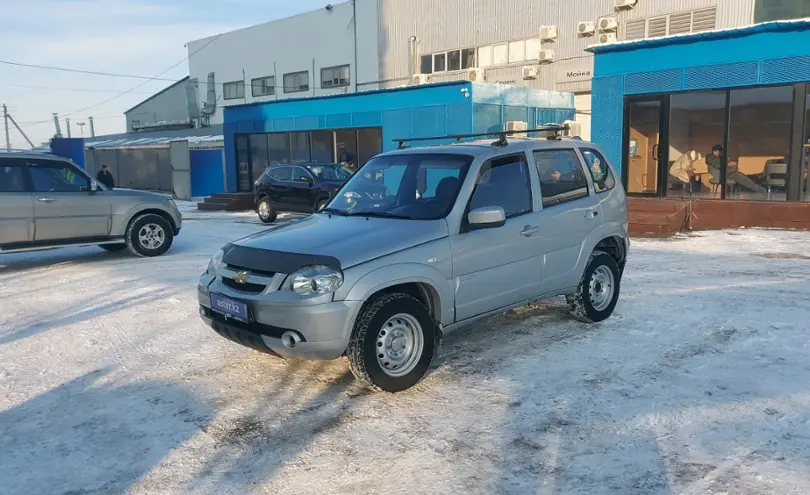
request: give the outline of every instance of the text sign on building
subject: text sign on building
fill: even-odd
[[[592,69],[579,68],[577,69],[558,69],[557,74],[557,83],[566,83],[588,81],[592,79]]]

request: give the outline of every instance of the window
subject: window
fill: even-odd
[[[526,60],[539,60],[539,57],[542,46],[539,38],[531,38],[526,40]]]
[[[9,193],[26,192],[26,188],[24,176],[24,168],[19,164],[13,164],[14,160],[7,160],[0,159],[0,193]]]
[[[258,97],[271,95],[275,94],[275,76],[268,76],[266,77],[256,78],[251,80],[252,94],[253,97]]]
[[[587,180],[580,162],[573,150],[541,150],[533,152],[540,178],[542,193],[542,200],[544,208],[579,199],[588,196],[588,189]]]
[[[325,68],[321,69],[321,88],[345,87],[350,85],[350,65],[343,65],[341,66]]]
[[[586,161],[586,165],[590,171],[594,184],[595,189],[597,193],[604,192],[613,189],[616,183],[615,178],[611,170],[602,154],[595,150],[591,149],[582,149],[581,151]]]
[[[349,170],[338,165],[324,164],[326,165],[313,165],[307,167],[310,173],[311,173],[320,180],[331,181],[344,181],[349,179],[352,175]]]
[[[532,199],[530,175],[525,155],[519,154],[491,160],[481,167],[474,191],[470,200],[469,210],[485,207],[498,206],[502,207],[507,218],[515,217],[532,211]]]
[[[485,68],[493,65],[493,46],[485,46],[478,49],[478,67]]]
[[[290,144],[288,136],[286,133],[275,133],[271,134],[268,134],[268,158],[269,164],[276,164],[288,162],[289,160],[290,149],[289,148]]]
[[[331,131],[312,131],[310,136],[311,144],[311,153],[313,162],[330,163],[334,161],[333,153],[334,155],[333,132]]]
[[[808,84],[806,90],[807,90],[806,103],[806,111],[805,120],[806,126],[803,144],[801,175],[800,174],[802,185],[802,198],[806,201],[810,201],[810,118],[810,84]]]
[[[312,177],[304,168],[300,167],[292,167],[292,180],[298,182],[311,181]]]
[[[420,74],[433,74],[433,55],[429,54],[430,55],[422,55],[420,65]]]
[[[434,72],[441,72],[446,70],[446,53],[441,53],[439,54],[435,54],[433,57],[434,65],[433,63]]]
[[[435,198],[442,180],[449,177],[455,180],[460,187],[459,177],[462,171],[455,167],[435,166],[426,166],[418,178],[417,192],[419,193],[417,198],[426,199]]]
[[[461,69],[467,69],[476,67],[476,48],[469,48],[461,51]]]
[[[727,197],[742,199],[767,200],[786,200],[787,192],[787,181],[793,110],[793,86],[788,86],[730,90],[730,112],[728,136],[728,148],[724,154],[726,161],[726,185]]]
[[[350,178],[330,204],[330,208],[352,215],[384,216],[392,219],[433,220],[444,218],[454,206],[459,191],[473,158],[467,155],[414,153],[375,157]],[[424,184],[424,179],[429,169],[440,169],[448,171],[446,176],[437,183],[433,196],[429,198],[421,198],[419,186]]]
[[[278,181],[290,181],[292,176],[292,172],[291,167],[275,167],[271,169],[270,168],[269,173],[270,177]]]
[[[522,40],[518,41],[510,42],[508,46],[508,55],[509,63],[521,62],[525,60],[525,41]]]
[[[309,74],[307,70],[299,72],[284,74],[283,78],[284,88],[284,93],[291,93],[309,91]]]
[[[359,157],[359,163],[361,166],[378,154],[382,152],[382,132],[381,128],[364,128],[357,131],[358,135]]]
[[[810,17],[810,1],[806,0],[755,0],[755,23],[770,21],[794,19]]]
[[[357,169],[358,165],[357,132],[354,130],[339,130],[335,132],[335,136],[337,156],[337,162],[353,170]]]
[[[461,69],[461,50],[454,50],[456,51],[451,51],[447,53],[447,71],[456,71]]]
[[[259,178],[264,171],[269,166],[268,147],[268,134],[249,134],[250,158],[252,175],[251,179],[254,181]]]
[[[226,100],[236,99],[240,99],[244,98],[244,81],[237,81],[235,82],[228,82],[223,85],[223,98]]]
[[[34,192],[71,192],[90,191],[90,186],[89,179],[78,171],[75,167],[68,163],[55,161],[41,160],[43,161],[29,162],[29,170]]]
[[[294,163],[299,162],[310,162],[311,160],[310,152],[309,133],[307,132],[297,132],[289,134],[290,140],[290,161]]]
[[[492,65],[506,65],[509,59],[507,54],[509,53],[507,44],[501,44],[493,46],[493,56]]]

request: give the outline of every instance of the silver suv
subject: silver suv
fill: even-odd
[[[0,152],[0,254],[68,246],[98,245],[108,251],[128,250],[139,256],[157,256],[166,253],[181,228],[181,216],[174,201],[170,198],[156,193],[122,189],[109,190],[99,184],[71,161],[51,154],[28,152]]]
[[[211,260],[197,287],[201,316],[220,335],[251,348],[287,358],[326,360],[346,355],[356,379],[374,390],[397,392],[413,386],[422,379],[439,350],[443,335],[464,325],[535,300],[564,295],[575,318],[593,323],[610,317],[619,297],[620,282],[629,245],[625,193],[599,147],[576,139],[507,139],[505,132],[498,141],[466,143],[436,147],[406,148],[376,156],[358,171],[320,212],[297,222],[277,227],[226,245]]]

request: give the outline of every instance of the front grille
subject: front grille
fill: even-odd
[[[222,278],[222,283],[228,287],[232,289],[237,291],[249,293],[258,294],[262,292],[266,289],[265,285],[250,283],[239,283],[232,279],[225,277]]]
[[[268,278],[272,278],[276,275],[274,272],[270,272],[253,269],[249,269],[247,268],[229,264],[225,265],[230,269],[236,272],[246,271],[259,276],[263,276]]]

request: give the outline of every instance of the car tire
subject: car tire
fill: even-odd
[[[596,251],[591,254],[582,278],[574,294],[566,296],[570,313],[577,319],[589,323],[601,322],[611,316],[618,301],[620,290],[621,274],[616,261],[611,255],[600,251]]]
[[[257,207],[257,212],[260,220],[264,223],[272,223],[276,220],[277,216],[277,212],[273,208],[268,198],[264,197],[258,202]]]
[[[125,243],[120,243],[122,244],[105,244],[99,245],[100,248],[106,251],[111,252],[119,252],[127,249],[129,244]]]
[[[409,295],[398,293],[382,295],[367,302],[358,316],[348,345],[347,354],[351,370],[358,381],[371,390],[392,393],[400,392],[414,386],[423,379],[431,363],[437,345],[435,324],[429,312],[421,302]]]
[[[134,218],[130,223],[127,229],[126,235],[127,245],[130,251],[137,256],[144,257],[152,257],[159,256],[167,252],[172,245],[174,235],[172,227],[166,219],[156,214],[144,214]]]

